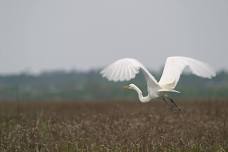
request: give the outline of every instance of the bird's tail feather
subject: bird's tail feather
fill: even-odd
[[[179,91],[175,90],[163,89],[159,89],[158,92],[168,92],[181,93]]]

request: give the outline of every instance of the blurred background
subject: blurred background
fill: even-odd
[[[180,82],[177,87],[177,91],[184,92],[175,96],[179,98],[202,98],[211,99],[226,98],[228,95],[228,62],[227,58],[228,52],[228,1],[222,0],[150,0],[117,0],[113,1],[107,0],[86,0],[82,1],[76,0],[8,0],[6,1],[0,0],[0,101],[20,101],[29,100],[42,101],[79,100],[89,101],[96,100],[96,101],[113,99],[114,100],[126,99],[127,100],[136,99],[136,92],[126,91],[122,89],[122,85],[127,84],[132,82],[127,82],[117,83],[109,82],[100,76],[99,71],[105,66],[120,58],[128,57],[132,57],[137,59],[150,69],[154,76],[159,80],[165,61],[168,56],[186,56],[198,59],[208,63],[217,71],[217,76],[211,80],[202,79],[187,73],[183,75]],[[145,83],[142,75],[139,74],[133,82],[145,89]]]

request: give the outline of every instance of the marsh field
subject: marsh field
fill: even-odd
[[[103,102],[33,102],[26,101],[14,102],[0,102],[0,152],[53,152],[102,151],[106,152],[133,151],[137,152],[148,151],[181,152],[179,151],[192,152],[223,152],[228,151],[228,103],[226,100],[210,101],[182,101],[180,100],[176,103],[181,107],[182,111],[177,111],[170,108],[170,106],[160,101],[155,101],[150,103],[144,104],[135,101],[129,102],[123,101],[113,102],[109,101]]]

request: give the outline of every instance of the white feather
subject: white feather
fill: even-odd
[[[192,58],[175,56],[176,57],[168,57],[166,61],[165,65],[159,84],[162,88],[170,89],[170,90],[175,88],[183,71],[188,66],[192,73],[200,77],[207,78],[211,78],[215,76],[216,75],[215,73],[210,66],[205,63],[202,62]]]
[[[111,81],[128,81],[134,78],[140,71],[141,70],[146,78],[147,84],[148,85],[152,87],[158,86],[158,82],[156,80],[150,73],[140,62],[135,59],[131,58],[125,58],[116,61],[102,70],[101,72],[102,76],[106,78]],[[114,73],[116,74],[113,74]]]
[[[180,92],[175,90],[174,90],[184,69],[187,67],[189,67],[193,74],[198,75],[196,76],[207,78],[211,78],[215,76],[216,74],[207,64],[197,60],[191,58],[185,57],[181,57],[175,56],[177,57],[168,57],[164,68],[163,73],[159,82],[156,81],[156,80],[150,73],[140,62],[135,59],[131,58],[126,58],[118,60],[113,63],[105,68],[101,71],[102,76],[106,78],[111,81],[128,81],[134,78],[141,71],[142,71],[146,80],[147,84],[147,86],[148,96],[144,97],[142,96],[142,92],[136,85],[132,84],[129,85],[130,88],[134,90],[138,93],[139,99],[142,102],[147,102],[154,98],[164,95],[164,93],[169,92]],[[162,93],[160,95],[160,92],[164,92]]]

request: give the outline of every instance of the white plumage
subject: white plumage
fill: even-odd
[[[190,71],[194,74],[200,77],[206,78],[210,78],[209,79],[215,76],[216,75],[212,68],[208,65],[207,64],[192,58],[186,57],[168,57],[166,61],[165,65],[159,84],[162,88],[170,89],[171,90],[175,88],[183,71],[186,67],[190,68]],[[173,85],[170,85],[171,84]]]
[[[145,97],[142,96],[142,92],[136,85],[132,84],[128,85],[128,89],[132,89],[136,91],[138,93],[139,99],[142,102],[147,102],[154,98],[161,96],[165,97],[164,96],[164,92],[179,92],[175,90],[174,90],[180,78],[180,76],[185,68],[188,67],[192,73],[200,77],[207,78],[211,78],[215,76],[216,74],[212,68],[208,65],[207,64],[197,60],[187,57],[175,56],[173,57],[169,57],[167,58],[163,72],[159,82],[155,79],[153,75],[151,75],[149,71],[144,67],[142,63],[141,63],[135,59],[131,58],[126,58],[118,60],[113,63],[105,68],[101,71],[102,76],[106,78],[111,81],[128,81],[132,79],[141,71],[142,71],[145,77],[147,83],[148,95]]]

